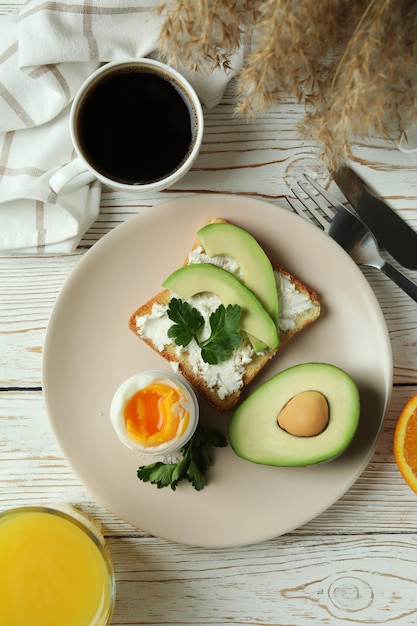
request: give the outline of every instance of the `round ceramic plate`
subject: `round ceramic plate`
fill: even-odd
[[[43,378],[47,410],[58,441],[71,466],[94,497],[116,515],[138,528],[167,540],[204,547],[228,547],[253,543],[275,537],[302,525],[329,507],[349,489],[370,460],[383,423],[392,385],[392,356],[386,325],[376,298],[364,276],[347,254],[319,229],[291,212],[265,202],[237,196],[203,195],[171,200],[134,217],[116,228],[92,247],[78,263],[59,296],[49,322],[44,349]],[[128,317],[143,303],[158,292],[164,279],[183,263],[195,240],[197,231],[209,218],[226,218],[252,233],[272,258],[318,292],[322,305],[322,317],[288,342],[248,389],[253,390],[277,372],[299,363],[317,361],[330,363],[345,369],[356,381],[361,394],[362,416],[359,429],[351,446],[342,456],[326,464],[302,468],[277,468],[253,464],[237,457],[229,447],[214,450],[215,462],[207,474],[208,484],[198,493],[184,480],[175,491],[139,481],[136,474],[139,463],[138,457],[118,440],[110,424],[109,409],[113,393],[124,379],[143,369],[169,369],[169,365],[127,328]],[[229,415],[217,413],[201,400],[202,418],[206,424],[226,432]]]

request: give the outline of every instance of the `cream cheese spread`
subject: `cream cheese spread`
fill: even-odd
[[[246,367],[256,355],[249,341],[244,339],[234,351],[230,358],[215,365],[210,365],[204,362],[201,356],[201,351],[193,339],[187,347],[176,346],[174,340],[168,337],[168,330],[172,324],[167,314],[168,306],[155,303],[150,314],[136,317],[136,323],[138,334],[142,337],[150,340],[159,351],[163,350],[165,346],[175,346],[176,356],[186,355],[194,373],[202,379],[211,390],[215,390],[221,400],[243,387],[243,377]],[[308,297],[298,291],[289,279],[285,276],[275,271],[279,303],[279,316],[278,327],[282,332],[293,329],[298,315],[315,306]],[[215,295],[210,293],[203,293],[194,296],[188,300],[189,304],[200,311],[205,320],[202,338],[206,338],[210,333],[209,318],[221,303],[220,299]],[[188,259],[188,263],[212,263],[240,277],[240,269],[234,260],[226,256],[210,257],[203,252],[202,248],[197,248],[191,252]],[[174,369],[178,369],[177,362],[170,362]]]
[[[279,308],[279,315],[278,324],[279,330],[283,332],[294,329],[296,325],[296,320],[299,315],[304,313],[310,309],[316,306],[306,295],[298,291],[293,283],[286,276],[275,271],[274,273],[277,285]]]

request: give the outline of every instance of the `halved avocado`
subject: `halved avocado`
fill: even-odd
[[[357,429],[360,413],[360,396],[355,382],[345,371],[332,365],[323,363],[307,363],[292,367],[277,374],[252,393],[237,409],[230,420],[228,433],[231,446],[238,456],[255,463],[279,466],[302,466],[314,464],[329,460],[338,456],[349,446]],[[320,433],[312,436],[302,436],[291,434],[282,428],[278,423],[279,416],[288,403],[301,394],[312,391],[317,392],[326,398],[328,410],[328,423]]]
[[[241,306],[242,311],[240,323],[242,330],[254,336],[272,349],[278,348],[278,335],[276,326],[269,315],[254,294],[229,272],[209,263],[186,265],[173,272],[163,283],[163,287],[167,288],[185,300],[199,293],[206,292],[211,292],[217,295],[225,306],[232,304],[237,304]]]

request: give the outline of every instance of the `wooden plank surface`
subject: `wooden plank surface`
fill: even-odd
[[[303,112],[291,99],[250,121],[242,120],[234,115],[234,87],[231,83],[219,107],[205,112],[206,124],[202,150],[193,170],[171,190],[146,197],[103,190],[100,217],[84,237],[76,254],[58,257],[0,257],[0,509],[27,504],[70,502],[101,523],[114,560],[117,582],[117,604],[111,625],[218,626],[285,626],[361,624],[405,626],[417,624],[417,497],[404,482],[394,461],[392,445],[396,420],[406,401],[417,391],[417,305],[383,275],[372,269],[363,270],[380,302],[390,336],[394,362],[394,386],[387,418],[373,457],[359,479],[339,501],[310,522],[284,536],[260,544],[232,549],[210,550],[172,544],[133,528],[98,503],[86,490],[59,449],[46,414],[41,381],[42,350],[48,319],[57,295],[83,254],[110,230],[142,210],[150,210],[153,205],[182,195],[208,193],[234,193],[260,198],[287,209],[285,198],[305,171],[313,171],[327,184],[331,182],[314,145],[297,136],[296,129]],[[354,144],[354,165],[410,224],[417,229],[417,155],[403,155],[392,142],[376,138]],[[24,2],[0,2],[0,14],[14,9]],[[404,272],[417,281],[417,272]]]

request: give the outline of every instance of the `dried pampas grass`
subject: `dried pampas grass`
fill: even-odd
[[[242,43],[244,37],[251,37],[252,45],[243,68],[237,76],[236,113],[248,117],[279,103],[283,97],[293,96],[305,105],[305,115],[300,128],[302,136],[314,137],[321,149],[323,159],[331,170],[349,159],[354,138],[374,135],[397,139],[409,127],[417,122],[417,0],[167,0],[158,8],[165,17],[160,37],[161,52],[168,62],[182,65],[194,71],[210,71],[216,67],[228,67],[231,57]]]

